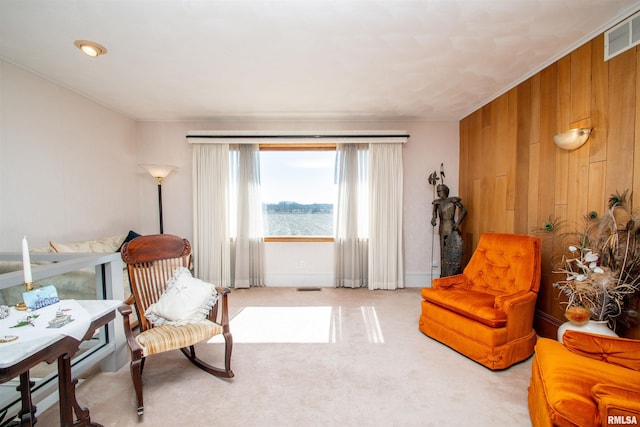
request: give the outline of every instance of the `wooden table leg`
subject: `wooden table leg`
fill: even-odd
[[[31,382],[29,376],[29,370],[20,375],[20,388],[22,404],[21,410],[18,414],[20,418],[22,426],[33,426],[36,422],[36,406],[32,404],[31,391],[31,387],[35,385],[35,383]]]
[[[21,393],[21,409],[18,413],[18,417],[19,419],[7,424],[7,427],[20,426],[26,426],[30,427],[34,425],[37,420],[35,415],[36,407],[32,402],[31,395],[31,388],[36,384],[29,380],[29,370],[20,374],[20,385],[15,389]]]
[[[61,427],[89,426],[94,427],[103,427],[99,424],[91,422],[89,411],[87,408],[83,408],[78,404],[75,393],[75,387],[77,383],[77,379],[72,379],[71,366],[71,356],[67,354],[63,354],[58,359],[59,394],[60,418],[60,423]],[[74,412],[78,419],[74,421]]]

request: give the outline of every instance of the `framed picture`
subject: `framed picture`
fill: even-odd
[[[52,285],[48,285],[41,288],[36,289],[23,293],[23,300],[25,304],[29,309],[34,310],[54,304],[59,302],[59,299],[56,288]]]

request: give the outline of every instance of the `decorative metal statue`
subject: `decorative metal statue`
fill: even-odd
[[[463,241],[458,227],[466,215],[467,211],[459,197],[449,197],[449,188],[444,184],[444,176],[443,165],[441,165],[440,178],[438,178],[435,171],[429,177],[429,182],[434,185],[441,178],[443,183],[437,185],[437,194],[439,198],[433,201],[433,210],[431,224],[434,226],[439,222],[440,251],[441,259],[441,278],[462,273]]]

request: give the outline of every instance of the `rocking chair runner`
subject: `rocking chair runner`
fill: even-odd
[[[181,325],[167,325],[155,326],[144,316],[149,306],[157,302],[167,287],[167,282],[173,275],[175,270],[180,267],[191,268],[191,247],[188,240],[173,235],[161,234],[138,237],[125,244],[121,249],[122,258],[127,266],[134,304],[139,319],[140,333],[136,335],[132,332],[129,316],[132,312],[131,305],[124,304],[118,308],[123,317],[125,334],[131,355],[130,369],[138,403],[138,416],[144,413],[142,385],[142,373],[146,357],[166,351],[178,349],[196,366],[215,376],[229,379],[234,376],[230,366],[232,347],[232,338],[229,328],[228,303],[227,296],[231,291],[226,288],[217,288],[218,299],[205,320]],[[223,335],[225,343],[225,365],[224,369],[211,366],[196,357],[194,345],[219,334]],[[221,319],[217,322],[219,311]]]

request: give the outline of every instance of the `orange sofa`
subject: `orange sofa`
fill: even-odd
[[[540,238],[515,234],[485,233],[480,237],[477,247],[462,274],[434,279],[431,288],[422,288],[422,309],[418,328],[426,335],[439,341],[492,370],[504,369],[531,356],[536,342],[536,334],[533,328],[534,311],[540,282]]]
[[[540,338],[536,345],[528,397],[529,411],[533,427],[552,426],[565,426],[578,427],[623,425],[628,426],[640,426],[640,341],[615,337],[608,337],[570,330],[563,335],[564,345],[554,340]]]

